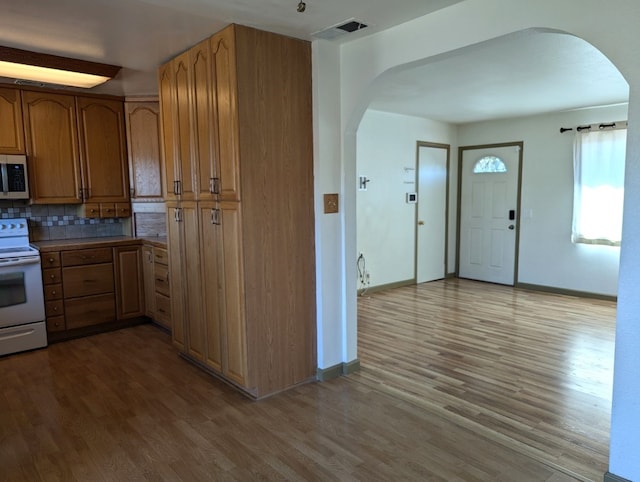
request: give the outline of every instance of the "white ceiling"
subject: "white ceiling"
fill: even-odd
[[[581,39],[565,34],[535,31],[526,31],[457,52],[443,59],[381,77],[376,86],[376,94],[370,106],[374,109],[405,114],[453,123],[466,123],[489,119],[506,118],[580,108],[624,103],[628,101],[628,84],[618,70],[600,51]]]
[[[345,36],[351,39],[379,31],[461,1],[457,0],[403,0],[399,2],[384,0],[306,0],[307,7],[304,13],[297,13],[297,0],[3,0],[0,21],[0,45],[69,57],[95,61],[122,66],[123,70],[117,79],[94,91],[130,95],[156,93],[156,71],[160,64],[231,23],[238,23],[309,40],[312,34],[354,18],[369,25],[367,29]]]
[[[3,0],[0,18],[0,45],[64,56],[120,65],[123,69],[117,78],[91,91],[131,96],[156,93],[157,66],[232,22],[307,39],[317,32],[351,19],[369,24],[370,28],[339,38],[336,42],[345,42],[382,30],[462,1],[454,0],[306,0],[307,8],[303,14],[296,11],[298,0]],[[438,61],[387,75],[380,79],[376,96],[371,104],[373,108],[457,123],[564,109],[627,102],[628,86],[616,69],[598,51],[579,39],[559,34],[520,34],[509,39],[458,52]]]

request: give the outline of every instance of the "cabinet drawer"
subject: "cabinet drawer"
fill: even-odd
[[[61,284],[53,284],[49,285],[44,285],[44,295],[45,301],[50,301],[62,299],[62,295],[63,293]]]
[[[170,296],[169,283],[169,275],[168,268],[165,266],[156,264],[154,267],[154,280],[155,288],[156,292],[163,294],[166,296]]]
[[[131,205],[128,203],[116,203],[115,206],[115,216],[119,218],[131,217]]]
[[[58,300],[54,301],[47,301],[45,304],[45,312],[47,318],[51,317],[60,316],[64,315],[64,304],[62,300]]]
[[[47,285],[58,284],[62,281],[60,268],[47,268],[43,270],[43,284]]]
[[[113,267],[112,263],[82,266],[63,268],[63,288],[65,299],[69,298],[101,294],[114,292],[114,280]]]
[[[47,317],[46,323],[48,332],[52,332],[65,331],[66,327],[64,316],[55,316],[51,317]]]
[[[43,269],[56,267],[60,267],[60,252],[50,252],[48,253],[42,253],[41,257],[42,267]]]
[[[97,203],[86,203],[83,207],[83,212],[84,212],[83,216],[86,218],[99,218],[100,216],[100,205]]]
[[[166,249],[154,247],[153,249],[154,261],[156,263],[162,264],[166,266],[168,265],[168,254]]]
[[[116,320],[116,314],[115,295],[112,293],[103,295],[91,296],[70,300],[65,300],[64,305],[66,321],[66,328],[70,329],[110,322]]]
[[[170,326],[170,298],[160,293],[156,293],[155,299],[156,303],[156,311],[155,313],[156,317],[156,321],[167,326]]]
[[[95,249],[90,249],[67,251],[62,252],[62,266],[66,267],[71,266],[75,266],[98,263],[108,263],[112,262],[112,248],[93,248]]]
[[[112,218],[116,217],[116,208],[114,203],[100,203],[100,217],[103,218]]]

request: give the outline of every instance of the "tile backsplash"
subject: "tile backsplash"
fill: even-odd
[[[21,218],[28,218],[30,241],[40,241],[79,238],[102,237],[125,235],[129,234],[129,224],[118,218],[112,219],[93,219],[78,217],[78,205],[29,205],[27,201],[0,201],[0,218],[4,219]]]

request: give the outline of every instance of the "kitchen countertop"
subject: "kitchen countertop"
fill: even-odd
[[[30,244],[42,252],[63,251],[77,249],[91,248],[110,247],[117,246],[150,244],[157,247],[166,248],[167,242],[165,237],[141,237],[119,236],[113,237],[79,238],[73,239],[65,239],[34,242]]]

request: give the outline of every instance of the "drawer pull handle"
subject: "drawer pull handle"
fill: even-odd
[[[161,308],[158,308],[158,312],[163,313],[165,313],[165,310]]]
[[[91,279],[87,279],[82,281],[85,283],[95,283],[98,281],[96,280]]]

